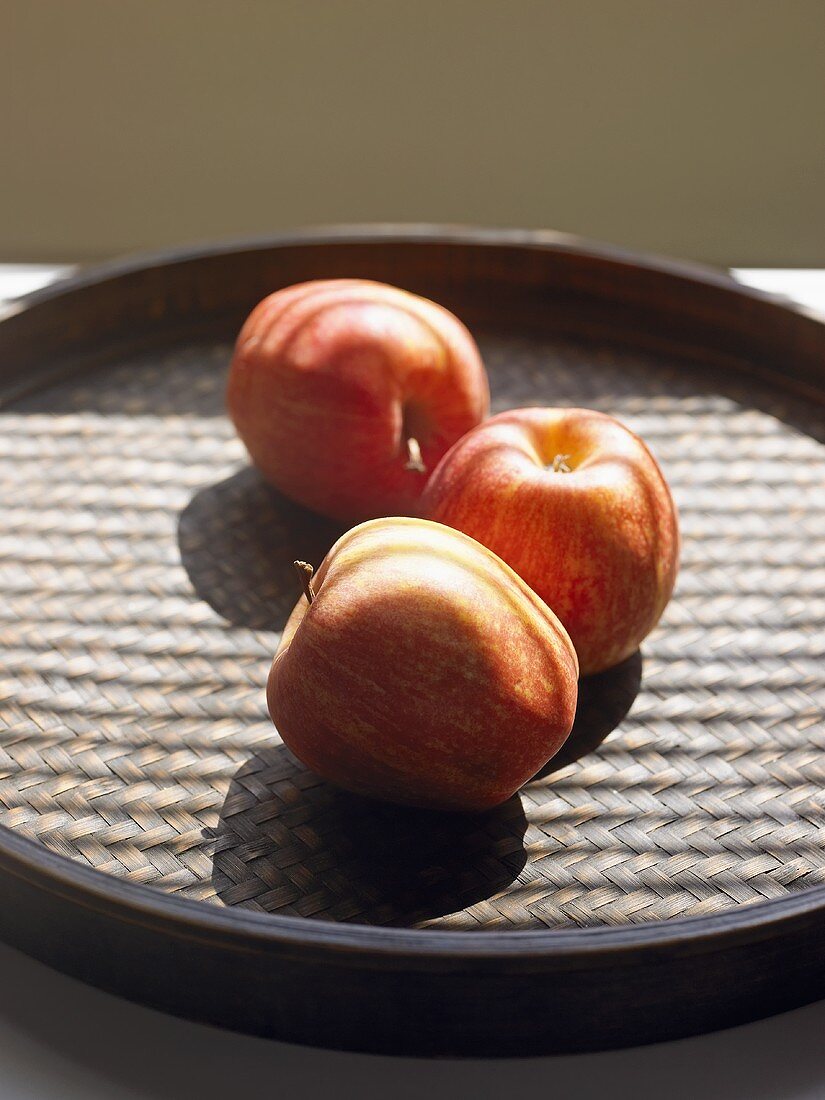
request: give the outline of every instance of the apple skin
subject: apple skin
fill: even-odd
[[[426,299],[381,283],[353,278],[301,283],[270,294],[251,313],[238,336],[228,382],[227,407],[252,460],[269,482],[291,499],[319,513],[348,523],[391,513],[417,515],[426,478],[449,447],[489,412],[488,379],[477,346],[466,328],[453,314]],[[424,469],[411,469],[407,442],[412,437],[418,441]]]
[[[475,541],[446,527],[420,519],[391,518],[366,522],[345,534],[329,552],[313,580],[315,595],[311,605],[303,595],[289,619],[271,668],[267,690],[268,711],[285,744],[310,770],[339,787],[382,800],[438,810],[479,811],[502,803],[537,772],[567,739],[576,712],[578,667],[574,649],[559,620],[507,565]]]
[[[595,673],[617,664],[633,653],[658,621],[672,593],[678,566],[679,540],[676,509],[663,474],[643,441],[613,417],[587,409],[523,408],[496,415],[464,437],[448,452],[429,480],[423,503],[426,516],[469,534],[499,555],[539,594],[563,622],[576,648],[582,675]],[[556,456],[565,456],[569,472],[552,469]]]

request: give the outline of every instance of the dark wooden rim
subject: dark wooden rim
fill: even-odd
[[[510,246],[561,252],[572,252],[692,279],[711,285],[737,290],[764,300],[779,301],[793,309],[793,304],[776,295],[745,286],[725,269],[648,253],[642,253],[605,243],[586,240],[571,234],[549,230],[499,229],[468,225],[376,223],[372,224],[319,225],[270,235],[233,238],[225,240],[198,242],[175,248],[137,252],[77,269],[72,275],[12,300],[24,307],[59,296],[70,291],[144,269],[247,251],[266,251],[290,245],[405,242],[450,243],[488,247]]]
[[[825,919],[825,884],[789,896],[755,903],[714,916],[679,918],[617,928],[466,932],[374,927],[214,907],[120,880],[51,852],[37,843],[0,826],[0,870],[54,896],[125,922],[172,932],[178,937],[222,944],[232,950],[262,950],[273,948],[299,954],[308,948],[334,961],[335,956],[382,968],[404,960],[437,966],[439,961],[472,964],[537,964],[543,968],[570,969],[601,965],[608,954],[614,962],[633,962],[640,952],[693,954],[763,940]],[[243,252],[343,243],[386,245],[418,243],[573,255],[636,271],[643,277],[660,275],[673,285],[722,296],[715,306],[724,309],[734,299],[748,307],[748,324],[760,317],[774,349],[791,333],[800,356],[820,369],[825,362],[825,316],[764,292],[745,287],[726,272],[585,242],[559,233],[453,227],[379,225],[326,228],[141,255],[101,265],[16,300],[0,322],[0,347],[4,328],[30,310],[129,274]],[[812,395],[822,400],[821,378]],[[778,362],[774,376],[782,380]],[[754,341],[764,333],[752,332]]]

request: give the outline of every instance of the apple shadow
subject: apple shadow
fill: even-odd
[[[197,595],[225,619],[237,626],[277,631],[282,629],[298,598],[300,590],[292,562],[297,558],[318,565],[345,528],[295,504],[270,487],[253,467],[247,467],[227,479],[198,491],[179,515],[177,534],[180,558]]]
[[[573,728],[569,737],[557,754],[533,778],[540,778],[558,771],[591,752],[595,751],[624,718],[633,704],[641,685],[643,662],[640,650],[638,650],[618,665],[599,673],[582,678],[579,682],[578,702]]]
[[[222,903],[287,915],[389,926],[413,926],[429,919],[457,912],[502,890],[515,879],[527,861],[523,838],[527,825],[519,795],[493,810],[475,814],[455,814],[426,811],[379,803],[335,789],[304,768],[283,745],[274,745],[253,755],[233,777],[215,829],[212,882]]]

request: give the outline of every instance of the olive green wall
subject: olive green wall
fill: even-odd
[[[825,266],[825,2],[819,0],[382,0],[0,0],[0,260],[87,258],[217,237],[265,232],[303,224],[342,221],[443,221],[556,228],[649,250],[738,265]]]

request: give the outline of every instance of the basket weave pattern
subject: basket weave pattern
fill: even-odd
[[[0,823],[104,872],[211,903],[328,919],[465,929],[591,926],[707,914],[825,882],[825,429],[822,407],[797,401],[745,376],[723,380],[685,365],[615,350],[490,336],[482,342],[497,409],[524,404],[581,404],[612,412],[645,437],[661,462],[680,508],[684,559],[675,598],[639,657],[583,689],[583,716],[565,759],[497,812],[476,818],[437,817],[379,807],[336,793],[303,769],[281,746],[266,715],[263,688],[278,632],[296,599],[293,557],[319,562],[338,530],[281,499],[249,467],[222,409],[228,347],[202,346],[116,363],[0,412]]]

